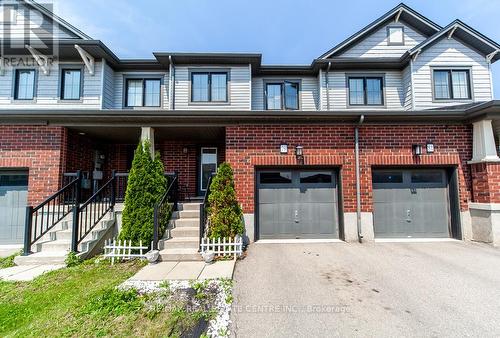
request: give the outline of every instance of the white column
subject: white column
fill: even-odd
[[[154,157],[155,149],[155,145],[154,128],[150,127],[141,127],[141,142],[143,142],[147,140],[150,142],[150,146],[151,156]]]
[[[500,161],[500,159],[497,154],[493,130],[492,124],[492,120],[481,120],[473,123],[473,159],[468,163],[492,162],[496,162]]]

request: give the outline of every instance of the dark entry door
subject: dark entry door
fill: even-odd
[[[20,244],[23,242],[24,227],[28,190],[28,174],[24,171],[0,171],[0,244]]]
[[[259,239],[279,239],[302,238],[308,239],[323,238],[338,238],[338,213],[337,176],[335,171],[329,170],[300,170],[281,169],[276,170],[264,170],[257,173]]]
[[[390,170],[374,170],[372,174],[374,210],[374,224],[375,236],[381,238],[401,238],[450,237],[450,208],[448,187],[446,171],[442,169],[410,169],[404,170],[392,169]]]

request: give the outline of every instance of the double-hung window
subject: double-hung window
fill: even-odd
[[[15,76],[14,99],[17,100],[33,100],[35,96],[35,82],[36,74],[34,69],[17,69],[15,72]]]
[[[383,92],[383,77],[359,77],[348,77],[349,101],[349,106],[379,105],[384,105]]]
[[[161,101],[160,97],[161,95],[161,81],[159,78],[153,79],[131,78],[126,80],[126,98],[125,102],[127,107],[160,107]]]
[[[433,78],[434,100],[466,100],[471,99],[470,76],[469,70],[463,69],[441,69],[433,71]]]
[[[191,75],[191,102],[228,102],[227,84],[228,74],[225,72],[193,72]]]
[[[61,100],[81,100],[82,78],[82,73],[81,69],[63,69],[61,79]]]
[[[299,82],[285,81],[284,82],[266,83],[265,95],[266,99],[266,108],[269,110],[295,110],[299,109]]]

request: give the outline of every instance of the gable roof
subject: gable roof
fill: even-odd
[[[483,55],[492,55],[490,61],[494,62],[500,59],[500,45],[474,29],[461,21],[456,19],[438,32],[422,42],[408,51],[408,55],[414,55],[433,45],[441,39],[450,35],[457,38]]]
[[[387,23],[394,18],[397,17],[410,25],[428,37],[440,31],[442,27],[417,12],[411,8],[402,3],[401,3],[365,27],[320,56],[319,59],[324,59],[329,58],[351,47],[379,28]]]
[[[19,0],[19,2],[23,4],[33,8],[49,18],[50,19],[55,22],[61,27],[69,31],[74,34],[77,38],[85,40],[92,40],[92,38],[81,31],[63,19],[61,18],[45,7],[32,0]]]

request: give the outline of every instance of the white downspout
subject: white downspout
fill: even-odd
[[[326,86],[327,105],[327,111],[330,111],[330,105],[329,88],[329,71],[331,67],[331,62],[329,62],[328,65],[326,72],[325,80]]]
[[[171,55],[169,55],[169,76],[170,80],[169,86],[170,84],[169,93],[169,106],[170,110],[175,110],[175,67],[173,63],[173,59]]]

